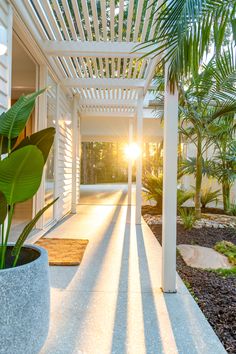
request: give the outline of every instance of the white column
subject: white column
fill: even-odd
[[[56,89],[56,116],[55,129],[56,131],[54,141],[54,174],[55,178],[54,187],[54,198],[60,197],[59,193],[58,176],[60,171],[59,170],[59,129],[60,109],[60,86],[61,85],[57,84]],[[59,220],[60,216],[59,215],[59,208],[60,198],[54,205],[53,211],[54,213],[54,218],[55,220]]]
[[[136,127],[137,127],[136,132],[136,141],[138,146],[140,150],[140,154],[137,159],[136,164],[136,224],[141,224],[141,217],[142,195],[142,156],[143,134],[143,89],[138,92],[137,114]]]
[[[73,145],[72,152],[72,201],[71,212],[75,214],[76,214],[77,200],[77,160],[78,140],[78,120],[77,101],[77,97],[74,96],[73,100],[73,104],[72,125],[72,147]]]
[[[39,96],[36,105],[37,112],[35,124],[36,131],[38,131],[46,128],[47,126],[47,92],[45,92]],[[45,167],[44,170],[40,187],[36,195],[35,211],[36,213],[45,206]],[[40,65],[39,70],[39,89],[43,89],[47,87],[48,81],[48,69],[46,65]],[[39,220],[36,225],[36,228],[41,229],[43,229],[44,225],[44,216],[42,216]]]
[[[168,70],[166,66],[165,81],[165,90],[164,113],[164,134],[163,169],[163,209],[162,238],[162,288],[164,292],[176,292],[176,229],[177,197],[177,155],[178,133],[178,93],[176,88],[174,95],[170,90],[167,74]]]
[[[131,205],[132,203],[132,165],[133,161],[132,158],[129,158],[128,161],[128,205]],[[133,118],[130,118],[129,121],[129,144],[130,146],[133,142]]]
[[[81,142],[81,120],[79,110],[78,112],[78,130],[77,128],[78,133],[78,137],[77,142],[78,140],[77,153],[78,154],[77,161],[77,203],[79,203],[80,197],[80,192],[81,174],[81,153],[82,149]]]

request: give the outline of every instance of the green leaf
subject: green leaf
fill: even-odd
[[[37,222],[46,210],[52,206],[59,198],[57,198],[48,204],[38,212],[32,220],[26,225],[18,239],[12,251],[12,255],[16,257],[14,261],[14,266],[17,262],[17,260],[19,256],[21,248],[23,245],[28,236]]]
[[[29,145],[18,150],[12,153],[6,158],[0,162],[0,191],[2,191],[6,197],[8,205],[13,205],[18,202],[22,202],[32,198],[37,191],[40,185],[43,171],[44,163],[42,152],[35,146]]]
[[[3,137],[2,150],[2,154],[4,154],[8,153],[8,139],[5,137]],[[17,140],[17,136],[16,138],[11,139],[11,146],[12,148],[15,144]]]
[[[0,224],[2,225],[4,223],[7,213],[7,203],[5,195],[1,192],[0,193]]]
[[[25,146],[30,145],[34,145],[38,147],[38,149],[42,152],[44,159],[45,164],[47,159],[47,158],[54,140],[55,132],[55,128],[51,127],[50,127],[35,133],[30,136],[27,137],[23,140],[15,147],[14,151],[15,151]]]
[[[6,112],[3,112],[0,116],[0,135],[2,135],[9,138],[9,139],[17,137],[21,132],[24,128],[33,110],[35,103],[36,98],[46,90],[44,89],[31,94],[26,96],[21,96],[17,102]]]
[[[234,42],[236,42],[236,19],[235,18],[231,20],[232,29],[233,33]]]

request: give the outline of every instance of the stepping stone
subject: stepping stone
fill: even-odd
[[[227,257],[219,253],[213,249],[196,245],[192,245],[182,244],[177,246],[177,247],[181,254],[186,264],[194,268],[211,269],[216,269],[220,268],[229,269],[232,267],[230,263],[229,262]]]

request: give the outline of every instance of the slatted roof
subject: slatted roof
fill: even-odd
[[[27,11],[29,26],[35,26],[38,42],[43,51],[47,55],[61,80],[61,84],[68,88],[80,98],[80,112],[105,112],[116,113],[121,112],[130,114],[134,112],[137,101],[137,90],[142,88],[145,94],[154,75],[158,58],[153,58],[149,56],[142,58],[148,49],[137,49],[137,45],[154,37],[156,29],[157,3],[151,0],[27,0],[14,0],[16,5],[20,11]]]

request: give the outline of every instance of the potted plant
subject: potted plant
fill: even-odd
[[[0,353],[19,354],[35,354],[39,352],[45,341],[48,333],[49,321],[50,294],[47,252],[42,248],[31,245],[24,246],[24,242],[41,216],[55,201],[47,205],[39,211],[23,230],[15,244],[8,243],[15,205],[30,199],[35,195],[40,185],[45,164],[54,139],[55,128],[48,128],[31,135],[18,143],[17,138],[24,128],[33,110],[37,96],[41,94],[44,90],[29,95],[23,96],[7,111],[0,115],[0,220],[1,229],[0,250],[0,307],[1,311],[0,324]]]

